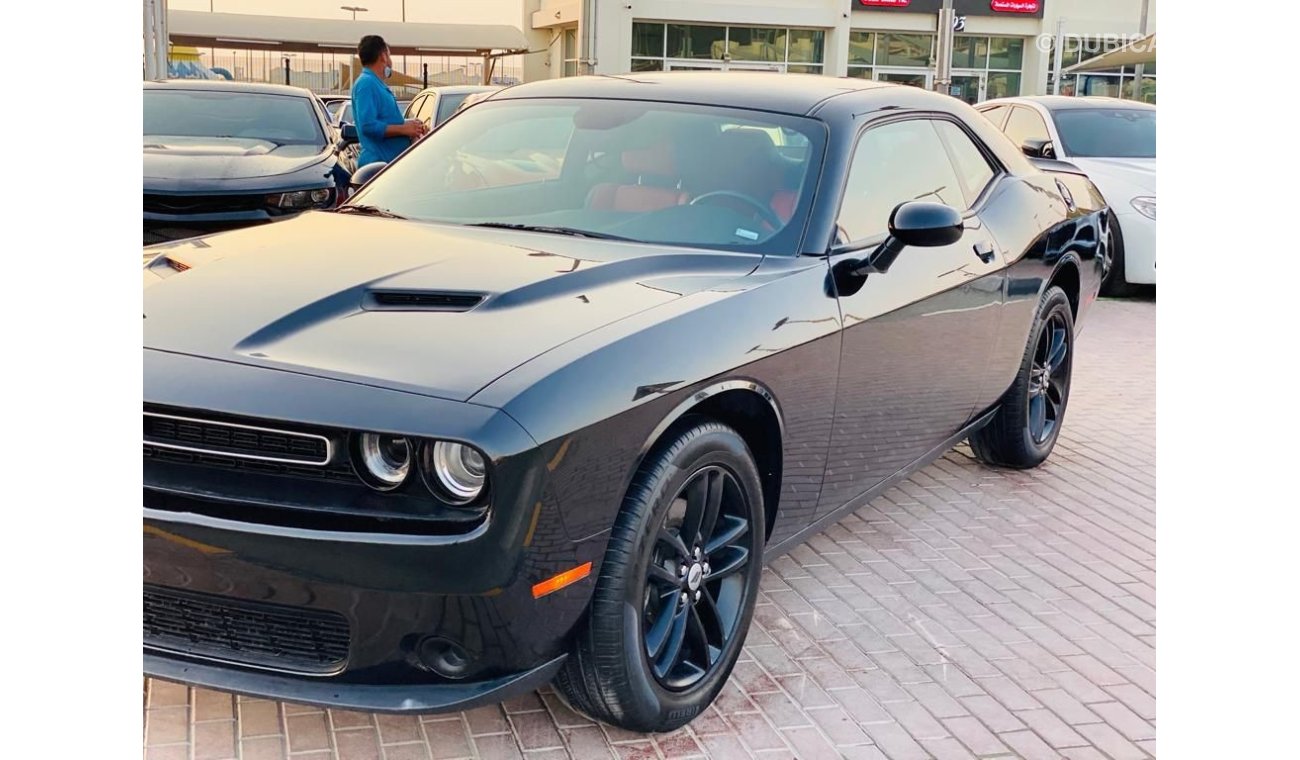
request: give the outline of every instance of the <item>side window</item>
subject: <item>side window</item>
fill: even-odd
[[[431,125],[435,107],[440,99],[434,95],[428,95],[419,106],[415,114],[414,118],[418,118]]]
[[[1006,116],[1011,107],[1002,105],[993,107],[986,109],[980,109],[980,112],[1000,130],[1003,129]]]
[[[418,97],[406,107],[403,116],[404,119],[414,118],[419,109],[428,97],[427,95],[423,95]]]
[[[1028,140],[1048,140],[1049,136],[1047,128],[1042,118],[1033,110],[1023,107],[1015,107],[1012,111],[1004,131],[1018,149]]]
[[[965,208],[972,207],[984,189],[994,177],[995,171],[979,148],[967,133],[954,123],[947,121],[935,121],[936,127],[950,148],[954,167],[963,183],[965,192]]]
[[[468,97],[470,93],[443,96],[438,105],[436,116],[436,125],[442,123],[453,114],[456,108]]]
[[[889,217],[895,207],[904,202],[915,200],[939,202],[959,208],[967,207],[961,185],[932,121],[919,119],[892,123],[868,129],[859,140],[852,159],[838,222],[848,241],[867,239],[887,232]]]

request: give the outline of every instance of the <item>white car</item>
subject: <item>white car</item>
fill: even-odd
[[[1149,104],[1111,98],[1093,97],[1036,96],[998,99],[981,103],[976,107],[1029,156],[1068,161],[1083,170],[1100,190],[1114,214],[1117,230],[1113,258],[1101,291],[1107,295],[1124,295],[1135,284],[1154,285],[1156,281],[1156,107]]]

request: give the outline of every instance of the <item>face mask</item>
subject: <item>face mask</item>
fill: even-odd
[[[384,66],[384,78],[386,79],[390,77],[392,73],[392,69],[391,66]]]

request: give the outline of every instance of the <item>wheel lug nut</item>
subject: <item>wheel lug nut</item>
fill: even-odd
[[[684,605],[689,602],[689,597],[686,592],[682,592],[681,597],[681,601]]]
[[[694,601],[699,602],[702,596],[701,591],[697,590],[694,596]]]
[[[711,572],[711,568],[708,562],[705,562],[703,566],[703,571],[706,576]]]

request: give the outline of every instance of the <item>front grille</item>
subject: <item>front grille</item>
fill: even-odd
[[[347,658],[351,634],[346,619],[337,613],[293,606],[248,601],[154,586],[146,584],[144,588],[143,636],[145,646],[177,653],[269,668],[316,674],[328,674],[339,671]]]
[[[323,436],[235,423],[159,414],[144,412],[144,442],[153,447],[271,462],[304,465],[323,465],[329,462],[331,453],[329,440]]]
[[[165,214],[197,214],[260,210],[268,204],[266,194],[252,195],[187,195],[143,194],[143,208],[145,212]]]
[[[146,443],[143,447],[143,460],[205,467],[237,473],[253,473],[313,479],[357,485],[361,483],[351,466],[345,462],[322,466],[293,465],[288,463],[243,459],[230,456],[156,447]]]

